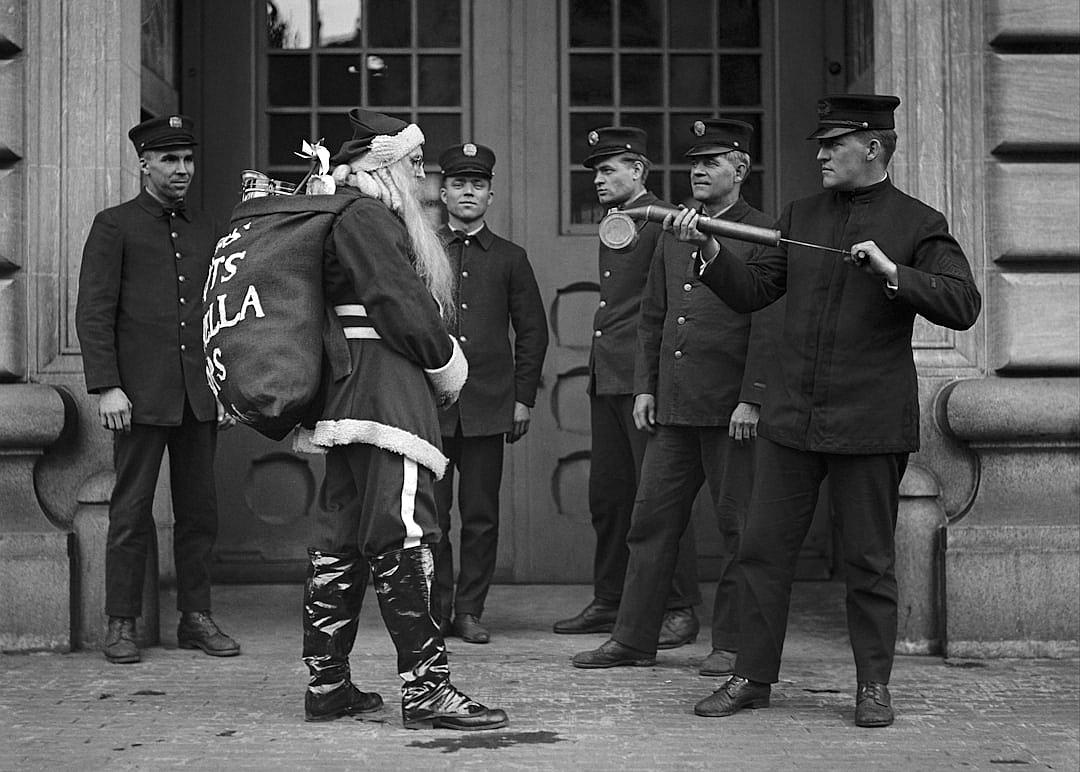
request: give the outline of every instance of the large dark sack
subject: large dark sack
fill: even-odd
[[[224,407],[240,421],[274,440],[282,439],[300,420],[318,392],[324,353],[324,341],[333,347],[335,340],[345,345],[338,326],[336,338],[328,327],[337,321],[324,307],[322,284],[323,247],[335,218],[356,198],[345,195],[259,197],[240,203],[232,213],[229,232],[218,241],[204,291],[202,333],[208,383]]]

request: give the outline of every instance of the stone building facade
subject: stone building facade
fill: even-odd
[[[352,0],[355,38],[333,38],[315,3],[187,0],[13,0],[0,9],[0,565],[0,650],[64,649],[94,643],[99,617],[101,525],[111,487],[110,446],[83,386],[73,310],[82,245],[95,212],[136,195],[139,173],[125,132],[143,116],[181,110],[196,117],[202,132],[195,194],[204,206],[227,214],[243,167],[291,173],[280,135],[325,132],[332,146],[348,99],[393,108],[428,127],[434,141],[481,140],[499,153],[493,227],[530,250],[555,333],[532,433],[513,451],[504,487],[504,536],[499,558],[501,581],[587,582],[592,539],[583,499],[588,441],[580,375],[595,295],[595,224],[574,163],[577,129],[593,120],[651,121],[662,141],[653,189],[673,201],[681,195],[677,126],[690,115],[735,114],[756,120],[762,142],[753,196],[767,211],[814,188],[812,157],[803,141],[818,94],[869,89],[899,95],[900,147],[891,170],[897,185],[943,211],[967,251],[984,297],[984,313],[973,330],[957,333],[921,323],[914,340],[922,394],[923,447],[904,482],[899,531],[903,650],[965,656],[1077,654],[1080,619],[1080,10],[1069,0],[881,0],[612,2]],[[276,446],[240,434],[223,440],[221,575],[260,580],[294,577],[296,548],[320,469]],[[158,495],[159,574],[171,579],[167,496]],[[679,67],[715,75],[709,93],[675,93]],[[336,66],[365,80],[346,100],[334,91],[343,81]],[[712,9],[709,24],[687,24],[682,14],[704,5]],[[390,97],[398,72],[407,72],[401,98]],[[279,21],[288,13],[296,36],[285,38]]]

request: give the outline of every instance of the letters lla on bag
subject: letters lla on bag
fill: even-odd
[[[323,244],[337,215],[356,199],[350,196],[276,196],[252,199],[239,204],[232,213],[229,232],[218,240],[203,294],[202,336],[208,385],[229,413],[271,439],[280,440],[297,425],[318,393],[322,368],[325,315],[322,282]]]

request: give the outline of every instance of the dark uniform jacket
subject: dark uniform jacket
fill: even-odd
[[[452,381],[452,391],[460,390],[467,368],[463,355],[446,330],[434,298],[416,272],[410,254],[410,242],[404,222],[376,198],[363,197],[353,188],[339,188],[339,194],[357,198],[338,218],[324,247],[324,287],[327,303],[335,308],[344,324],[353,371],[337,381],[324,377],[322,409],[310,441],[316,446],[327,447],[346,444],[369,444],[407,457],[442,477],[447,461],[441,450],[436,393],[441,382]]]
[[[764,399],[767,367],[776,354],[782,315],[782,300],[751,315],[734,311],[699,281],[695,247],[664,233],[658,242],[641,303],[634,392],[652,394],[656,397],[657,420],[660,424],[683,426],[726,426],[739,401],[761,406]],[[774,221],[741,199],[720,215],[722,219],[770,228]],[[746,261],[754,251],[753,244],[724,239],[724,247],[741,260]]]
[[[524,249],[496,235],[486,225],[474,235],[454,235],[446,225],[440,230],[455,276],[456,317],[450,331],[458,340],[469,363],[469,376],[457,403],[439,414],[443,436],[454,436],[459,420],[463,437],[503,434],[512,429],[514,402],[534,406],[548,340],[546,317],[536,280]],[[513,350],[509,338],[509,324],[514,330]]]
[[[882,280],[848,264],[837,254],[796,246],[764,247],[745,263],[724,250],[709,265],[701,278],[734,308],[750,312],[788,293],[782,343],[769,374],[768,391],[759,426],[759,434],[783,446],[816,452],[858,454],[913,452],[919,448],[918,380],[910,341],[916,312],[935,324],[962,330],[974,324],[982,303],[967,260],[942,214],[900,191],[888,180],[853,192],[828,191],[788,204],[776,227],[792,239],[845,249],[860,241],[873,240],[898,267],[898,291],[891,298]]]
[[[201,338],[202,294],[218,233],[210,217],[201,212],[182,210],[171,214],[144,189],[136,198],[96,214],[83,253],[75,321],[82,351],[86,387],[91,394],[120,386],[132,402],[132,422],[153,425],[179,425],[183,419],[185,398],[199,421],[216,420],[215,400],[207,384]]]
[[[594,318],[593,335],[590,358],[590,392],[599,396],[628,395],[634,393],[634,364],[637,341],[637,329],[641,298],[656,245],[663,231],[659,223],[645,221],[640,225],[636,244],[627,250],[615,251],[601,244],[599,248],[599,275],[600,293],[599,306]],[[623,209],[662,203],[655,195],[647,191],[643,195],[625,204]]]

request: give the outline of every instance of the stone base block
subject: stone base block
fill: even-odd
[[[951,657],[1063,657],[1080,655],[1080,526],[985,526],[960,524],[948,527],[946,554],[947,655]]]
[[[898,585],[898,630],[896,653],[925,655],[941,653],[943,633],[942,612],[942,583],[941,534],[947,520],[939,500],[940,487],[932,473],[917,464],[910,464],[900,486],[900,501],[895,535],[896,555],[896,574]]]
[[[27,532],[0,533],[0,651],[24,652],[45,650],[67,652],[72,648],[71,613],[72,572],[69,545],[69,534],[57,531],[43,533]]]
[[[77,588],[74,613],[75,643],[78,647],[86,649],[100,648],[103,644],[107,625],[105,610],[105,560],[108,524],[108,504],[84,504],[76,512],[73,524],[75,545]],[[153,544],[148,555],[142,597],[142,614],[136,621],[136,641],[140,647],[156,645],[160,639],[157,547]]]

